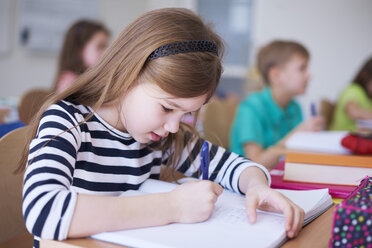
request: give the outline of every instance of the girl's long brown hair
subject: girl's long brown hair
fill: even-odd
[[[78,77],[73,85],[65,91],[51,96],[43,106],[30,124],[30,130],[24,154],[20,161],[18,171],[23,171],[27,162],[30,141],[35,137],[41,116],[50,105],[67,98],[71,101],[90,106],[95,110],[105,104],[124,96],[134,82],[148,81],[156,84],[166,92],[178,98],[189,98],[207,94],[211,96],[217,87],[222,71],[221,60],[224,48],[221,38],[213,32],[211,28],[202,21],[200,17],[189,10],[177,8],[166,8],[147,12],[128,25],[119,35],[96,64]],[[218,49],[218,55],[210,52],[193,52],[167,56],[147,61],[148,56],[157,48],[168,43],[191,40],[206,40],[214,42]],[[197,136],[196,130],[181,123],[179,132],[169,135],[166,140],[161,143],[159,149],[166,151],[170,146],[174,146],[175,150],[170,163],[174,165],[178,162],[183,144],[185,131],[190,131]],[[92,117],[92,112],[84,121]]]
[[[57,87],[57,83],[61,75],[64,71],[68,71],[72,72],[77,75],[82,74],[87,68],[83,61],[82,54],[83,49],[86,45],[96,33],[101,32],[105,33],[108,37],[110,33],[107,28],[102,24],[98,22],[90,20],[79,20],[72,25],[68,30],[65,37],[59,57],[58,65],[56,75],[54,81],[54,91]]]
[[[360,85],[365,91],[369,97],[370,98],[372,99],[372,95],[368,92],[367,87],[369,83],[372,83],[372,57],[370,57],[363,65],[360,70],[357,74],[352,82]]]

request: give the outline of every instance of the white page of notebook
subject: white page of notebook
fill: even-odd
[[[301,132],[297,132],[292,135],[288,139],[285,144],[286,148],[292,150],[296,150],[314,152],[336,154],[350,154],[350,151],[341,145],[341,140],[349,133],[345,131],[329,131],[309,132],[303,131]]]
[[[164,248],[171,247],[191,247],[195,248],[202,247],[274,247],[280,245],[286,238],[284,226],[284,219],[281,214],[269,213],[261,211],[257,212],[257,221],[253,224],[249,224],[245,211],[245,200],[243,196],[224,190],[223,194],[219,197],[216,203],[214,212],[209,220],[201,223],[187,224],[172,224],[164,226],[155,227],[104,233],[93,235],[93,238],[128,246],[139,247]],[[315,212],[312,209],[325,209],[330,206],[332,202],[327,189],[320,190],[301,191],[281,190],[280,191],[304,209],[305,213]],[[165,192],[171,190],[178,185],[149,179],[141,187],[142,192],[126,192],[125,195],[143,194],[143,191],[150,192]]]

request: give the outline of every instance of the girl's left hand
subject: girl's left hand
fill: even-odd
[[[304,222],[304,213],[303,209],[298,206],[285,196],[282,194],[270,188],[266,185],[257,185],[257,186],[250,187],[246,193],[246,212],[250,223],[254,223],[257,217],[256,210],[257,208],[261,210],[283,213],[285,220],[285,229],[288,237],[292,238],[296,237],[301,229]]]

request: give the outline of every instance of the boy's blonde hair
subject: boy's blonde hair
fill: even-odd
[[[176,8],[165,8],[148,12],[139,17],[127,26],[111,44],[96,64],[77,78],[75,83],[66,90],[51,97],[43,106],[30,125],[31,130],[25,150],[25,156],[21,159],[19,169],[23,170],[27,161],[28,147],[30,141],[35,137],[39,121],[45,110],[51,105],[63,99],[90,106],[96,110],[106,103],[125,97],[126,92],[137,83],[146,82],[153,82],[166,92],[178,98],[190,98],[207,94],[209,99],[217,87],[222,71],[221,59],[224,49],[222,39],[207,25],[203,22],[201,18],[188,9]],[[176,54],[154,59],[149,61],[148,57],[154,50],[163,45],[175,42],[191,41],[194,40],[205,40],[213,42],[217,46],[218,54],[210,52],[193,52]],[[183,146],[185,130],[196,131],[181,122],[179,133],[171,134],[156,148],[165,151],[174,144],[175,151],[172,162],[176,162],[179,157],[180,151]],[[91,118],[94,113],[90,113],[85,120]]]
[[[297,42],[293,41],[278,40],[274,40],[261,48],[258,53],[257,58],[257,65],[260,72],[266,84],[270,84],[270,80],[269,75],[270,69],[274,67],[279,67],[283,65],[290,60],[291,57],[295,54],[302,56],[307,59],[309,59],[310,55],[308,51],[304,46]]]

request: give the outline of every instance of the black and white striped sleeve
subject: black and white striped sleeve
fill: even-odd
[[[69,189],[72,181],[77,152],[81,142],[80,137],[81,135],[79,127],[75,127],[78,123],[71,112],[67,111],[70,106],[61,103],[58,105],[54,104],[46,111],[40,121],[37,134],[30,144],[28,162],[24,177],[23,200],[23,213],[27,229],[34,235],[42,238],[63,240],[61,239],[66,239],[77,198],[77,193]]]
[[[209,142],[209,155],[210,159],[209,170],[209,179],[218,183],[225,188],[236,192],[241,193],[238,186],[240,174],[247,168],[253,166],[260,168],[265,173],[269,186],[271,182],[271,178],[269,173],[265,167],[237,154],[228,151],[222,147],[213,144]],[[188,142],[188,148],[186,145],[183,151],[181,162],[177,167],[177,170],[183,173],[187,176],[197,177],[201,178],[200,168],[201,154],[201,149],[200,151],[201,143],[205,140],[199,139]]]

